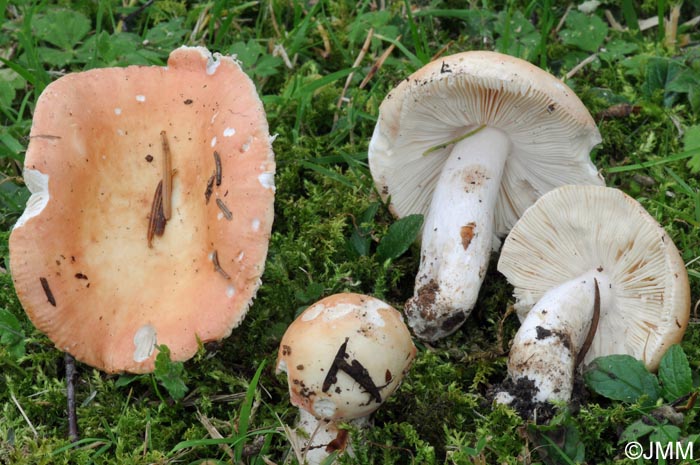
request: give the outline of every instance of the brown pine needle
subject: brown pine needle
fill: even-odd
[[[395,48],[395,44],[391,44],[382,54],[376,61],[372,66],[367,74],[359,86],[360,90],[364,88],[376,73],[383,65],[386,60],[391,54]],[[396,42],[400,41],[401,36],[396,37]]]
[[[163,152],[163,178],[162,197],[163,213],[165,220],[169,220],[171,216],[172,185],[172,168],[171,153],[165,130],[160,132]]]
[[[370,28],[367,35],[362,47],[355,60],[351,68],[356,68],[360,65],[369,49],[374,32],[374,28]],[[345,100],[345,96],[351,82],[354,76],[354,71],[347,76],[343,89],[335,107],[339,110]],[[334,122],[337,122],[338,118],[338,112],[334,116]]]

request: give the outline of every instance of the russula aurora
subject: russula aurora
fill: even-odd
[[[527,378],[535,386],[534,401],[567,401],[571,398],[574,375],[579,362],[588,363],[597,357],[614,354],[627,354],[643,361],[649,370],[656,370],[665,351],[682,338],[689,319],[690,295],[687,273],[678,251],[667,233],[638,202],[617,189],[595,186],[564,186],[545,194],[520,219],[505,240],[497,268],[515,288],[515,308],[522,323],[513,341],[508,364],[509,377],[515,381]]]
[[[277,362],[277,372],[286,372],[291,403],[301,409],[299,425],[312,440],[306,447],[306,458],[311,464],[320,463],[331,451],[345,448],[347,438],[336,426],[338,422],[353,422],[359,426],[395,391],[409,368],[416,353],[416,349],[400,313],[377,298],[351,293],[343,293],[326,297],[308,308],[287,328],[280,345]]]
[[[378,190],[397,216],[419,213],[424,215],[420,268],[416,277],[414,295],[405,305],[408,323],[421,339],[435,340],[452,333],[465,321],[475,302],[486,271],[495,236],[505,235],[527,207],[548,190],[563,184],[603,184],[589,157],[589,152],[601,139],[593,119],[577,96],[558,79],[526,61],[493,52],[466,52],[442,58],[425,66],[401,82],[383,101],[369,148],[369,165]]]
[[[108,372],[149,372],[154,368],[155,345],[167,344],[174,360],[184,360],[195,354],[199,343],[224,338],[242,321],[261,280],[273,216],[275,162],[264,109],[253,84],[233,58],[210,54],[204,47],[182,47],[171,52],[166,68],[157,66],[97,69],[64,76],[46,87],[36,106],[24,168],[24,179],[32,194],[10,237],[11,270],[19,299],[34,324],[51,338],[55,345],[83,362]]]

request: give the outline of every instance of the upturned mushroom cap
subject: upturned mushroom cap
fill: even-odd
[[[381,300],[368,296],[350,293],[343,293],[326,297],[308,308],[290,325],[282,339],[278,353],[277,372],[286,372],[292,404],[309,412],[319,419],[334,420],[350,420],[368,415],[381,405],[397,388],[411,364],[416,352],[408,330],[399,312]]]
[[[393,212],[399,217],[417,213],[426,215],[443,165],[455,144],[424,154],[428,150],[451,141],[482,125],[499,129],[510,138],[512,148],[505,165],[494,216],[497,235],[505,235],[525,210],[541,195],[557,186],[567,184],[604,184],[589,157],[590,149],[602,140],[590,114],[574,92],[558,79],[541,69],[523,60],[495,52],[471,51],[444,57],[428,64],[404,80],[388,94],[380,107],[379,119],[369,146],[369,163],[377,189],[385,200],[390,199]],[[464,180],[466,188],[484,181],[477,170]]]
[[[195,353],[199,343],[224,338],[242,321],[261,281],[273,217],[274,183],[274,158],[264,110],[252,82],[232,58],[209,53],[206,49],[182,47],[172,52],[166,66],[97,69],[65,76],[48,86],[37,103],[24,167],[25,179],[32,194],[26,210],[13,229],[10,239],[11,270],[18,296],[33,323],[60,348],[81,361],[108,372],[148,372],[154,368],[155,344],[167,344],[174,360],[185,360]],[[150,247],[147,238],[155,189],[164,176],[161,130],[165,132],[172,156],[172,214],[161,237],[154,237]],[[220,158],[221,183],[212,185],[210,199],[206,199],[209,181],[216,170],[215,150]]]
[[[583,363],[588,363],[597,357],[613,354],[628,354],[643,361],[649,369],[655,370],[668,347],[682,339],[689,319],[690,295],[687,273],[678,251],[667,233],[638,202],[617,189],[594,186],[564,186],[545,195],[524,214],[505,240],[497,268],[515,288],[516,309],[522,322],[533,306],[548,290],[591,271],[609,281],[601,293],[608,293],[609,306],[601,306],[598,328]]]

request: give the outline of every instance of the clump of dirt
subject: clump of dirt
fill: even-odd
[[[421,287],[417,292],[416,305],[420,310],[421,314],[426,320],[430,321],[434,319],[435,315],[427,311],[435,302],[437,293],[439,292],[439,284],[434,280],[430,280],[427,284]]]
[[[505,392],[511,395],[513,399],[509,406],[515,410],[522,418],[535,420],[537,424],[544,424],[550,421],[554,416],[556,412],[556,407],[549,403],[534,400],[535,396],[539,390],[533,381],[526,377],[514,381],[508,377],[502,384],[492,387],[487,393],[487,398],[492,402],[497,394]]]
[[[548,402],[541,402],[533,400],[538,390],[533,380],[526,377],[514,381],[509,378],[499,385],[494,385],[487,391],[486,396],[487,400],[492,404],[497,394],[505,392],[511,395],[513,399],[509,406],[515,410],[523,419],[534,420],[536,424],[547,424],[554,416],[557,413],[558,407]],[[578,412],[582,404],[586,403],[589,397],[589,393],[585,386],[585,383],[580,373],[575,374],[572,397],[568,405],[569,410],[574,414]]]

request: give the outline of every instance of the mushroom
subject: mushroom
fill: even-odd
[[[24,178],[31,193],[25,212],[16,223],[10,237],[11,270],[19,299],[33,323],[60,348],[83,362],[107,372],[152,372],[158,344],[167,344],[175,361],[192,357],[201,343],[224,338],[242,321],[259,286],[265,260],[273,217],[275,163],[264,109],[253,84],[234,59],[211,53],[203,47],[182,47],[171,52],[166,66],[96,69],[64,76],[47,86],[36,106],[24,168]]]
[[[573,91],[556,78],[526,61],[493,52],[465,52],[436,60],[412,74],[387,95],[380,108],[379,119],[369,146],[369,163],[376,187],[397,217],[418,213],[424,215],[420,268],[416,277],[414,295],[405,305],[408,322],[418,337],[431,341],[447,336],[458,329],[470,313],[487,269],[491,247],[510,229],[525,209],[544,193],[562,184],[603,184],[589,157],[589,152],[601,139],[593,119]]]
[[[534,388],[534,401],[568,401],[572,394],[574,375],[579,362],[589,363],[597,357],[614,354],[627,354],[643,361],[649,370],[656,370],[665,351],[682,338],[689,320],[690,296],[687,272],[678,251],[667,233],[637,201],[617,189],[595,186],[563,186],[546,194],[525,212],[505,240],[497,268],[515,288],[515,308],[522,323],[512,343],[507,371],[513,381],[528,380]]]
[[[354,293],[342,293],[327,297],[307,308],[289,327],[282,338],[277,359],[277,373],[286,371],[291,403],[301,409],[298,425],[310,438],[306,446],[306,459],[312,464],[320,463],[331,451],[344,449],[348,438],[338,427],[338,422],[350,422],[359,427],[367,423],[369,417],[398,387],[417,352],[400,313],[379,299]]]

